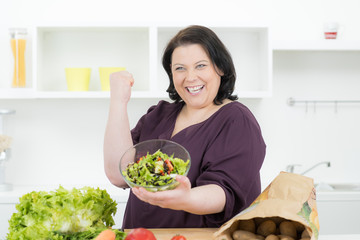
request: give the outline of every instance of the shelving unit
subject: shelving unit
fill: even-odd
[[[34,62],[37,62],[34,77],[36,84],[35,89],[40,92],[63,91],[67,90],[65,75],[65,67],[90,67],[92,70],[89,91],[89,96],[95,91],[100,91],[100,84],[98,67],[126,67],[129,71],[133,72],[136,78],[141,79],[141,84],[134,84],[134,90],[139,91],[148,89],[149,79],[149,60],[148,56],[149,48],[149,30],[145,27],[97,27],[86,26],[82,27],[36,27],[36,33],[37,38],[34,47]]]
[[[32,52],[32,78],[26,89],[0,89],[0,98],[11,98],[15,99],[28,98],[109,98],[109,92],[100,91],[99,67],[124,67],[133,74],[135,81],[131,98],[167,98],[168,77],[162,67],[161,58],[167,42],[181,29],[189,25],[186,24],[166,25],[126,24],[98,26],[81,25],[73,26],[38,26],[34,28]],[[207,25],[215,31],[228,48],[232,55],[238,76],[235,91],[240,98],[259,98],[271,96],[272,88],[272,50],[270,43],[269,28],[265,26],[245,26],[232,23],[228,25]],[[85,92],[69,92],[66,85],[65,72],[65,67],[88,67],[92,69],[89,90]]]
[[[274,51],[360,51],[360,41],[353,41],[333,39],[324,40],[307,41],[303,40],[304,41],[273,41],[272,45]]]
[[[164,25],[132,24],[122,24],[61,26],[63,25],[41,26],[35,26],[32,42],[32,76],[29,80],[27,88],[0,88],[0,99],[64,98],[109,98],[109,92],[100,91],[99,67],[114,66],[124,67],[134,75],[135,81],[131,98],[167,98],[168,77],[162,67],[161,58],[167,42],[181,29],[187,26],[187,24]],[[231,52],[237,72],[237,81],[235,92],[241,98],[264,98],[272,95],[272,58],[273,52],[321,52],[360,51],[360,41],[334,40],[296,41],[271,41],[269,27],[257,25],[244,25],[231,23],[226,25],[206,25],[215,31]],[[90,67],[92,70],[89,91],[85,92],[71,92],[67,91],[64,67]]]

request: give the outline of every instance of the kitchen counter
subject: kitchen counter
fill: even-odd
[[[182,235],[188,240],[211,240],[212,238],[213,233],[218,229],[216,228],[173,228],[169,229],[150,229],[154,234],[157,240],[169,240],[174,236],[178,234]],[[131,230],[126,230],[124,231],[128,233]]]
[[[358,215],[360,204],[360,191],[347,192],[343,191],[332,191],[334,192],[319,191],[317,194],[317,202],[320,224],[320,235],[319,240],[333,240],[337,239],[346,240],[351,240],[355,239],[360,240],[360,232],[357,223]],[[16,211],[15,206],[18,203],[21,196],[32,191],[53,191],[58,189],[58,185],[37,186],[15,185],[12,191],[0,192],[0,239],[3,239],[7,231],[8,225],[7,221],[11,218],[12,213]],[[97,186],[88,184],[95,188],[105,189],[117,203],[117,212],[114,218],[115,222],[114,228],[121,228],[122,223],[122,219],[129,193],[129,189],[120,189],[110,184],[106,184]],[[169,240],[168,235],[165,234],[174,234],[174,232],[168,232],[163,229],[158,231],[159,236],[158,240],[165,239]],[[84,187],[84,185],[74,185],[72,186],[62,185],[65,189],[70,189],[74,187],[79,188]],[[201,238],[192,238],[192,234],[188,240],[193,239],[201,240]],[[199,232],[194,232],[194,236],[198,236]],[[209,234],[208,230],[204,233],[203,231],[201,234]],[[187,229],[186,232],[191,231]],[[345,233],[348,235],[341,235]],[[204,235],[208,237],[210,235]]]
[[[360,240],[360,234],[335,234],[333,235],[324,235],[322,236],[320,235],[318,240]]]
[[[193,229],[192,228],[186,229],[181,228],[177,229],[150,229],[154,234],[157,240],[170,240],[174,235],[179,234],[183,235],[188,240],[211,240],[212,238],[212,234],[218,229],[212,228],[207,228],[201,229],[197,228]],[[319,236],[319,240],[360,240],[360,233],[358,236],[357,234],[353,235],[341,234],[343,235],[325,235]],[[125,230],[126,233],[130,230]]]
[[[360,199],[360,191],[318,191],[316,196],[317,198],[317,202],[322,201],[359,201]]]

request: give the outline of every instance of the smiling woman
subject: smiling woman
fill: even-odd
[[[134,129],[130,130],[127,114],[127,105],[130,98],[131,88],[135,80],[130,73],[124,71],[112,74],[110,78],[110,109],[104,143],[104,154],[105,172],[112,183],[120,187],[128,187],[118,170],[119,160],[126,150],[135,144],[152,139],[168,139],[181,145],[189,152],[191,159],[191,167],[187,176],[177,176],[176,180],[180,183],[175,189],[158,192],[150,192],[141,187],[135,187],[131,189],[123,221],[123,229],[143,227],[148,228],[199,228],[220,226],[250,204],[261,193],[260,170],[264,159],[266,147],[261,134],[261,130],[255,118],[248,108],[239,102],[233,92],[236,78],[235,69],[229,52],[213,31],[203,26],[191,26],[182,30],[169,41],[163,56],[163,66],[169,77],[168,94],[174,102],[160,101],[156,106],[151,106],[146,114],[141,117]]]
[[[189,44],[191,45],[180,46],[175,49],[172,56],[172,74],[174,87],[179,97],[186,103],[179,115],[174,129],[173,134],[174,135],[187,127],[201,122],[207,119],[219,109],[223,104],[217,105],[213,103],[217,95],[221,81],[221,77],[216,71],[215,67],[202,47],[198,44]],[[224,102],[225,105],[231,101],[227,99]]]
[[[200,108],[208,106],[212,106],[220,85],[221,79],[221,75],[218,74],[214,66],[204,50],[199,44],[192,44],[190,45],[180,46],[174,50],[172,57],[172,73],[174,86],[181,99],[186,102],[188,107]]]
[[[234,90],[236,75],[234,64],[230,54],[222,42],[212,30],[201,26],[192,26],[181,31],[170,41],[165,50],[163,55],[162,64],[169,77],[170,83],[167,90],[171,99],[177,102],[181,101],[181,98],[175,89],[173,76],[175,67],[176,70],[178,65],[179,70],[184,70],[181,62],[178,63],[176,57],[180,58],[180,60],[187,61],[191,60],[195,61],[196,66],[194,66],[197,70],[207,66],[212,68],[221,79],[220,85],[216,96],[213,100],[215,104],[221,104],[223,99],[237,100],[237,97],[232,94]],[[193,48],[197,48],[197,52],[192,52]],[[185,57],[182,60],[181,57]],[[177,57],[176,53],[179,54]]]

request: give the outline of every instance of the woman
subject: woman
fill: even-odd
[[[181,144],[189,151],[192,161],[191,168],[187,176],[177,176],[180,185],[175,189],[161,192],[149,192],[142,188],[132,188],[124,215],[123,228],[135,228],[139,227],[154,228],[179,228],[218,227],[248,206],[260,193],[261,188],[259,172],[265,156],[265,146],[258,123],[248,108],[236,101],[237,97],[233,95],[236,75],[231,57],[226,48],[213,31],[201,26],[191,26],[182,30],[168,43],[163,56],[163,66],[169,77],[170,82],[168,90],[172,103],[161,101],[155,106],[150,107],[148,111],[139,121],[134,129],[130,130],[127,112],[127,107],[134,79],[129,72],[118,72],[110,75],[111,91],[109,117],[106,129],[104,145],[105,172],[112,183],[120,187],[127,187],[118,170],[119,159],[128,148],[141,141],[152,139],[167,139]]]

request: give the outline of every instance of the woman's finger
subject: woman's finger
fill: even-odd
[[[191,187],[191,183],[188,177],[182,175],[178,175],[177,174],[176,179],[182,186],[190,189]]]

